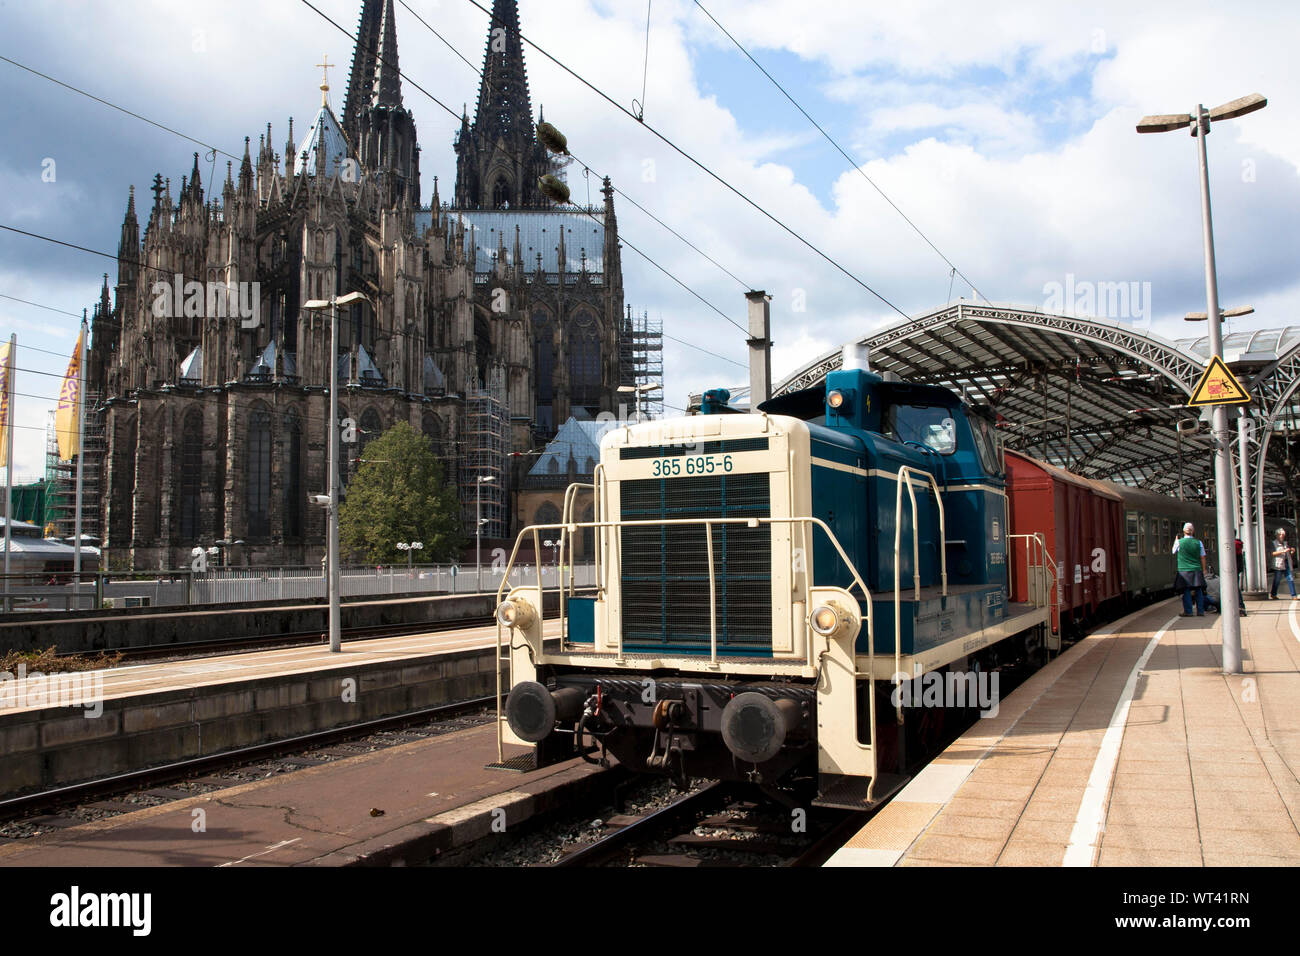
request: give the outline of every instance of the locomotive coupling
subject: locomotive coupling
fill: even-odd
[[[510,691],[505,704],[505,714],[510,728],[520,739],[533,743],[541,742],[550,734],[557,722],[573,723],[581,716],[584,702],[583,692],[574,686],[551,691],[535,681],[526,681],[518,684]]]
[[[792,699],[775,700],[755,692],[744,692],[732,698],[724,708],[721,719],[723,740],[730,752],[738,759],[755,764],[769,760],[780,752],[790,731],[798,726],[801,716],[801,705]]]

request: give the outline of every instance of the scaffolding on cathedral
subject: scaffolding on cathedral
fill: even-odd
[[[507,537],[507,510],[509,470],[507,466],[509,417],[502,369],[497,367],[489,374],[489,385],[485,388],[472,390],[466,395],[461,465],[461,491],[463,526],[470,536],[474,536],[476,519],[482,518],[482,539],[501,539]]]
[[[82,519],[82,539],[92,539],[96,544],[102,540],[101,517],[104,460],[106,443],[103,413],[100,409],[100,394],[88,390],[85,407]],[[75,536],[76,458],[64,461],[59,458],[53,411],[50,411],[47,425],[45,480],[46,489],[44,523],[46,529],[53,525],[54,529],[49,536],[69,541]]]
[[[654,385],[640,394],[640,406],[643,417],[650,419],[662,419],[664,412],[663,373],[663,320],[651,320],[646,312],[639,317],[633,316],[631,306],[628,306],[620,341],[620,383],[639,387]],[[634,404],[627,413],[633,414]]]

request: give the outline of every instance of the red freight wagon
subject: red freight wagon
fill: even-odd
[[[1123,502],[1119,496],[1102,485],[1010,450],[1006,452],[1009,525],[1011,535],[1042,534],[1048,554],[1057,568],[1058,614],[1054,614],[1053,627],[1059,634],[1061,613],[1067,623],[1095,613],[1099,604],[1123,595],[1126,559]],[[1028,600],[1028,584],[1025,573],[1027,541],[1015,538],[1008,541],[1013,603]]]

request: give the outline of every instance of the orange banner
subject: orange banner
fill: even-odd
[[[78,418],[81,387],[81,362],[82,338],[80,333],[61,387],[59,401],[55,418],[55,424],[59,458],[63,460],[71,460],[79,451],[79,423]]]

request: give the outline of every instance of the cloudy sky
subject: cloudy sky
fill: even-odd
[[[640,0],[519,0],[524,34],[627,107],[643,100],[645,122],[709,166],[909,316],[976,294],[870,185],[868,176],[990,300],[1047,307],[1052,283],[1149,282],[1150,310],[1108,317],[1143,323],[1170,339],[1191,334],[1181,315],[1205,306],[1195,146],[1184,133],[1138,137],[1133,126],[1144,113],[1185,112],[1259,91],[1270,99],[1266,110],[1216,126],[1209,142],[1221,302],[1257,308],[1229,330],[1277,327],[1297,321],[1300,205],[1300,72],[1289,67],[1300,9],[1289,3],[888,3],[821,0],[704,0],[707,8],[859,164],[848,163],[691,1],[659,0],[650,7],[647,70],[646,4]],[[332,72],[332,103],[340,110],[352,50],[347,39],[300,0],[220,0],[20,3],[0,0],[0,54],[236,156],[271,123],[273,143],[282,150],[290,115],[300,131],[316,112],[322,53],[343,68]],[[624,201],[618,208],[621,234],[742,325],[745,286],[771,294],[777,376],[901,316],[542,56],[526,47],[534,107],[541,103],[594,176],[605,175],[741,280],[729,277]],[[114,253],[130,184],[144,196],[156,171],[172,178],[174,193],[200,147],[0,60],[0,223]],[[33,478],[43,470],[44,429],[82,308],[93,303],[110,260],[0,231],[0,335],[20,338],[15,475]],[[624,253],[626,299],[663,322],[666,334],[700,347],[665,343],[667,402],[681,406],[689,390],[746,380],[743,334],[628,249]],[[479,77],[416,19],[412,9],[477,65],[481,62],[489,18],[469,0],[409,0],[396,11],[402,71],[457,112],[476,98]],[[418,126],[426,203],[435,177],[454,182],[453,117],[408,83],[402,92]],[[360,0],[315,0],[317,7],[352,31]],[[203,157],[203,185],[225,174],[225,156]],[[585,200],[587,185],[578,163],[568,172],[575,199]]]

